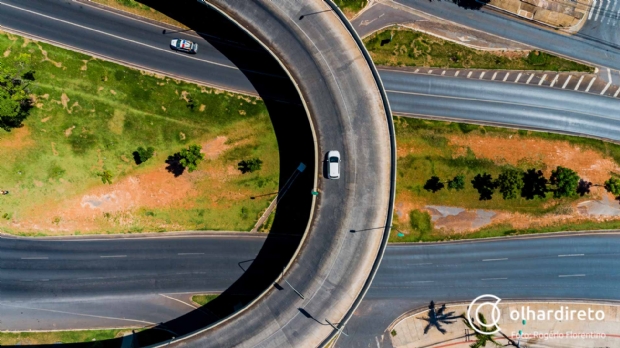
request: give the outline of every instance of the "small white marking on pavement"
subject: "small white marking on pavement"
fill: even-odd
[[[204,253],[178,253],[178,255],[182,256],[189,255],[204,255]]]
[[[431,74],[432,74],[433,70],[430,70],[426,73]]]
[[[535,75],[536,74],[531,74],[529,78],[527,79],[526,84],[529,84],[531,80],[532,80]]]
[[[198,306],[193,305],[172,297],[167,296],[163,294],[159,294],[159,295],[169,299],[172,300],[176,301],[190,307],[194,308],[198,308]]]
[[[499,261],[508,260],[508,258],[499,258],[495,259],[485,259],[481,260],[484,262],[493,261]]]
[[[589,92],[589,91],[592,86],[594,82],[597,78],[595,76],[590,82],[585,91],[585,92]]]
[[[486,72],[482,72],[482,73],[479,78],[480,80],[483,79],[484,75],[485,77]]]
[[[587,275],[584,274],[575,274],[571,275],[559,275],[559,277],[583,277]]]
[[[602,95],[607,91],[610,86],[611,86],[612,82],[610,82],[612,81],[608,82],[604,89],[601,91],[600,95]]]
[[[123,258],[128,256],[126,255],[109,255],[105,256],[100,256],[100,258]]]
[[[556,74],[550,86],[551,87],[553,87],[558,80],[559,78],[559,74]]]
[[[572,77],[572,75],[569,75],[562,87],[562,89],[566,89],[565,88],[571,79]]]
[[[522,73],[519,73],[515,81],[514,82],[514,83],[518,83],[518,82],[522,75]]]
[[[598,19],[599,14],[601,10],[603,3],[603,1],[601,0],[601,3],[600,3],[597,11],[595,15],[594,21],[597,21]]]
[[[91,280],[104,279],[104,277],[89,277],[85,278],[76,278],[79,280]]]
[[[617,97],[620,93],[620,88],[619,86],[617,90],[614,94],[613,97]]]
[[[507,72],[503,79],[504,83],[506,81],[510,74],[510,73]]]
[[[377,348],[381,348],[381,347],[378,337],[375,336],[376,344],[377,344]]]
[[[42,282],[46,282],[50,280],[48,279],[41,279]]]
[[[609,0],[607,3],[606,7],[605,8],[604,13],[609,13],[608,10],[609,6],[611,2],[611,0]],[[604,20],[604,18],[601,18],[601,24]]]
[[[480,280],[483,280],[481,281],[494,280],[506,280],[509,278],[485,278]]]
[[[575,257],[584,256],[584,254],[565,254],[561,255],[558,255],[558,257]]]
[[[597,0],[594,0],[590,11],[588,16],[588,20],[591,20],[592,19],[592,15],[597,4]]]
[[[446,71],[444,71],[446,70],[442,71],[441,76],[444,76]]]
[[[460,72],[461,71],[456,71],[455,75],[453,76],[457,77],[458,77],[458,76]]]
[[[419,68],[415,70],[414,73],[418,73],[420,69]]]
[[[574,91],[578,90],[580,85],[581,85],[581,81],[583,81],[583,78],[587,76],[583,75],[580,75],[582,76],[579,79],[579,81],[577,81],[577,85],[576,85],[574,90],[576,90]]]
[[[538,84],[539,86],[543,84],[542,83],[546,80],[547,76],[547,74],[544,74],[542,78],[541,79]]]
[[[492,75],[492,79],[490,80],[495,80],[496,76],[497,76],[497,72],[496,72]]]
[[[607,68],[608,76],[608,81],[611,82],[612,80],[612,78],[611,69]]]
[[[467,78],[470,78],[471,74],[472,76],[472,71],[471,71],[467,74]]]
[[[46,257],[23,257],[20,259],[25,260],[46,260],[50,258]]]
[[[432,263],[418,263],[416,264],[406,264],[409,265],[432,265]]]
[[[413,281],[410,283],[434,283],[434,281]]]

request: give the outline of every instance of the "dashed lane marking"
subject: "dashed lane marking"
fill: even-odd
[[[100,258],[124,258],[128,256],[126,255],[108,255],[104,256],[100,256]]]
[[[585,91],[585,92],[589,92],[589,91],[592,86],[594,82],[597,78],[595,76],[590,82],[587,87]]]
[[[578,257],[586,255],[584,254],[561,254],[563,255],[558,255],[558,257]]]
[[[557,276],[562,278],[565,277],[584,277],[587,275],[583,274],[573,274],[571,275],[561,275]]]
[[[578,90],[579,87],[585,76],[586,75],[582,75],[578,81],[574,89],[574,90]]]
[[[484,262],[495,261],[501,261],[508,260],[508,258],[499,258],[495,259],[485,259],[481,260]]]
[[[564,83],[562,87],[562,89],[566,89],[565,88],[571,79],[572,77],[572,75],[569,75],[567,79]]]
[[[546,80],[547,76],[547,74],[544,74],[542,78],[541,79],[538,84],[539,86],[543,84],[542,83]]]
[[[485,278],[481,279],[482,281],[495,280],[506,280],[509,278]]]
[[[23,257],[20,259],[25,260],[47,260],[50,258],[46,257]]]

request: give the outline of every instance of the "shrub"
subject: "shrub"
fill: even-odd
[[[145,162],[149,159],[153,157],[154,153],[154,148],[152,147],[147,147],[146,149],[142,147],[138,147],[136,151],[133,154],[134,159],[136,164],[139,165]]]
[[[520,170],[514,169],[508,169],[501,173],[498,177],[496,184],[500,192],[505,200],[516,199],[521,191],[523,187],[523,174]]]
[[[201,153],[201,146],[197,145],[191,145],[186,149],[181,150],[179,154],[179,163],[189,171],[187,172],[192,172],[197,169],[198,164],[204,159],[204,154]]]
[[[409,213],[410,221],[410,226],[414,232],[415,231],[419,233],[420,237],[425,234],[432,232],[433,228],[431,217],[427,212],[417,210],[413,210]]]
[[[112,184],[111,178],[112,180],[112,175],[110,171],[109,170],[105,170],[102,172],[97,174],[97,176],[99,176],[104,184]]]
[[[455,176],[452,180],[448,180],[448,188],[451,189],[458,190],[456,191],[463,190],[465,187],[465,178],[463,174]]]
[[[243,160],[238,163],[238,169],[243,173],[241,174],[250,173],[260,170],[262,166],[263,161],[257,158],[252,158],[254,159]]]
[[[612,177],[604,183],[604,186],[607,191],[610,192],[616,196],[620,196],[620,179]]]
[[[555,186],[554,194],[554,198],[569,197],[577,195],[578,187],[580,178],[576,172],[570,169],[563,167],[559,166],[554,171],[553,169],[552,174],[550,177],[550,183]]]

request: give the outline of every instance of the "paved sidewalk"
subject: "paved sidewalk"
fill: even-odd
[[[380,67],[379,70],[393,70],[404,71],[415,74],[428,74],[469,79],[476,79],[506,83],[515,83],[531,85],[536,85],[550,88],[570,90],[593,94],[602,95],[614,98],[620,98],[620,71],[606,69],[595,73],[540,71],[487,70],[475,69],[451,69],[418,67],[397,68],[399,67]]]
[[[517,341],[519,329],[524,333],[520,343],[522,348],[573,348],[616,347],[620,346],[620,305],[614,304],[582,302],[520,302],[502,301],[498,306],[501,312],[498,324],[504,334],[509,337],[504,337],[499,333],[494,336],[497,342],[509,346],[511,340]],[[469,303],[446,306],[442,312],[440,304],[435,307],[436,315],[434,321],[428,309],[415,312],[408,316],[404,315],[389,327],[388,331],[392,332],[392,345],[397,348],[441,348],[446,347],[463,348],[468,347],[476,341],[473,331],[466,326],[461,316],[466,313]],[[553,317],[558,309],[568,317],[573,310],[573,319],[557,320]],[[492,306],[484,306],[481,310],[488,322],[492,322],[490,310]],[[537,320],[531,318],[535,315],[540,315],[541,311],[551,316],[551,320]],[[520,317],[522,310],[525,316],[531,310],[530,319],[523,325]],[[586,320],[578,320],[579,311],[584,311]],[[605,319],[597,320],[596,316],[600,310]],[[588,311],[591,311],[592,320],[587,320]],[[515,320],[510,316],[519,313],[519,318]],[[472,306],[472,317],[476,308]],[[441,333],[439,327],[446,332]]]

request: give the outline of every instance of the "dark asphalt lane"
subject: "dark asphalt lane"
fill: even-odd
[[[496,241],[418,245],[390,245],[370,290],[347,327],[348,337],[340,336],[338,347],[376,347],[378,342],[389,348],[389,338],[384,331],[392,321],[405,312],[429,304],[431,300],[440,303],[448,301],[470,301],[483,294],[493,294],[503,299],[593,299],[620,300],[620,235],[604,235],[549,237],[540,237]]]

